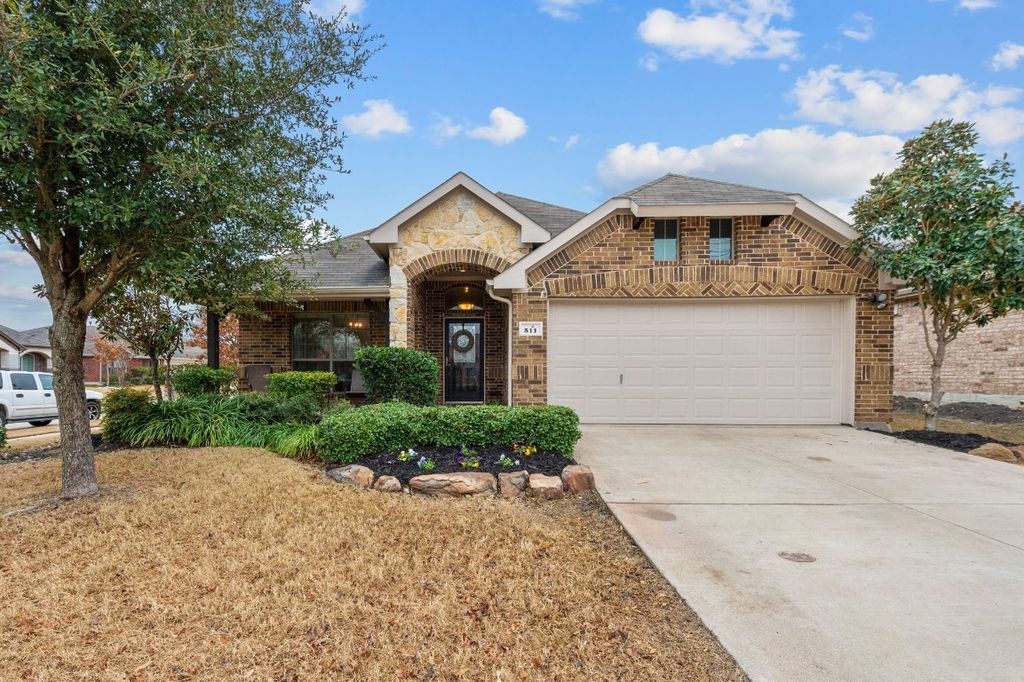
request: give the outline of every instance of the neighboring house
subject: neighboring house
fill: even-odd
[[[943,367],[943,389],[950,393],[1020,396],[1024,394],[1024,311],[1013,311],[1004,317],[996,319],[983,327],[974,327],[961,332],[957,339],[949,345]],[[894,390],[901,393],[930,392],[930,372],[931,358],[925,343],[920,308],[911,295],[898,296],[895,307],[894,358]]]
[[[0,369],[19,369],[29,371],[49,371],[51,364],[51,354],[48,333],[48,327],[40,327],[21,331],[0,325]]]
[[[240,324],[240,362],[258,371],[325,369],[338,374],[340,391],[351,390],[353,353],[362,344],[388,344],[423,349],[436,356],[442,368],[441,395],[444,402],[556,403],[575,407],[584,422],[784,424],[889,423],[892,398],[892,310],[872,298],[889,287],[870,266],[844,248],[855,233],[849,225],[800,195],[670,174],[611,199],[588,214],[490,190],[459,172],[375,229],[342,239],[336,248],[315,252],[314,262],[296,273],[311,280],[311,290],[297,306],[263,303],[266,318],[245,317]]]
[[[52,356],[48,334],[48,327],[41,327],[20,331],[0,325],[0,369],[20,369],[30,371],[52,371]],[[83,369],[86,382],[97,383],[105,380],[110,373],[140,367],[149,367],[149,359],[144,356],[136,355],[129,360],[126,367],[103,362],[96,351],[95,340],[101,334],[96,326],[87,326],[83,357]],[[171,365],[198,363],[197,357],[202,351],[191,347],[187,347],[175,355]]]

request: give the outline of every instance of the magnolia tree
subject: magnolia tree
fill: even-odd
[[[942,370],[949,345],[967,328],[984,325],[1014,309],[1024,308],[1024,212],[1014,198],[1013,169],[1005,157],[988,163],[976,149],[978,137],[972,124],[944,120],[929,125],[920,136],[907,141],[900,152],[898,169],[872,179],[869,191],[851,209],[860,235],[852,244],[853,250],[896,279],[905,281],[917,298],[925,340],[931,359],[931,396],[925,407],[926,429],[935,431],[938,410],[943,397]]]
[[[327,228],[313,216],[329,197],[321,188],[325,172],[341,169],[340,149],[343,138],[330,112],[340,90],[360,81],[377,39],[343,17],[324,18],[308,13],[305,0],[97,0],[90,2],[9,0],[0,14],[0,232],[27,252],[37,263],[53,319],[50,332],[61,435],[63,496],[89,495],[97,490],[93,453],[85,410],[82,358],[87,318],[120,282],[142,271],[170,285],[166,292],[181,301],[204,302],[177,295],[179,281],[202,277],[205,292],[216,294],[216,273],[201,269],[216,263],[260,263],[259,271],[272,281],[285,270],[274,257],[321,241]]]
[[[136,353],[144,355],[149,359],[152,372],[151,380],[157,402],[162,400],[159,368],[161,359],[168,358],[168,372],[170,368],[170,358],[184,346],[185,336],[193,316],[191,312],[157,290],[139,285],[126,283],[108,294],[97,307],[96,315],[103,333],[121,339]]]

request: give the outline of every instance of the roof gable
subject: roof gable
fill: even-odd
[[[460,171],[417,200],[370,232],[367,238],[368,243],[380,254],[383,250],[382,246],[397,243],[399,228],[420,213],[454,190],[461,188],[469,192],[515,223],[520,226],[520,238],[523,243],[540,244],[548,241],[551,237],[550,233],[525,214],[466,174]]]

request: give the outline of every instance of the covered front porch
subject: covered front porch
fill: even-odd
[[[440,368],[440,400],[445,403],[505,403],[507,399],[507,306],[487,293],[485,279],[495,273],[488,268],[467,263],[456,263],[434,268],[411,278],[408,283],[407,347],[428,352],[436,358]]]

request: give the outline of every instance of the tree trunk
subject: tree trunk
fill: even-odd
[[[946,347],[946,342],[940,338],[936,340],[933,356],[930,379],[931,393],[930,399],[924,409],[926,421],[925,426],[927,431],[937,431],[937,416],[944,394],[941,375]]]
[[[86,412],[83,358],[87,319],[70,303],[53,303],[52,308],[54,320],[49,333],[53,359],[54,389],[58,409],[61,443],[62,467],[62,498],[73,498],[96,494],[97,482],[90,426]]]
[[[150,359],[152,374],[151,379],[156,402],[162,402],[163,396],[162,397],[161,385],[159,377],[159,373],[160,361],[158,355],[151,355],[149,359]]]
[[[171,376],[172,365],[171,362],[172,358],[169,355],[165,360],[166,364],[165,371],[165,386],[168,400],[174,400],[172,385]]]

